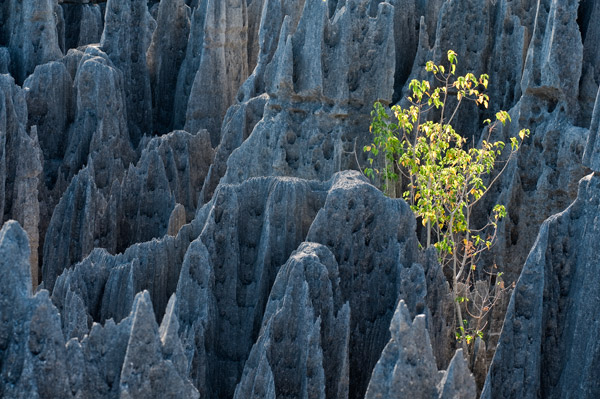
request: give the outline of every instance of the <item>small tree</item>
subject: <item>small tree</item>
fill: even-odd
[[[474,207],[504,170],[508,162],[490,183],[486,183],[505,147],[502,141],[489,142],[492,131],[498,124],[510,122],[510,115],[505,111],[496,112],[496,121],[486,120],[487,136],[478,147],[468,146],[465,138],[454,130],[451,124],[461,104],[467,100],[488,108],[490,98],[482,91],[487,88],[489,77],[484,74],[478,77],[471,73],[456,77],[457,54],[451,49],[448,53],[449,71],[429,60],[425,69],[433,74],[435,82],[412,80],[409,86],[412,94],[408,99],[410,107],[392,106],[390,116],[381,103],[375,103],[371,131],[374,136],[373,143],[364,147],[364,151],[370,152],[369,165],[363,172],[371,179],[381,178],[387,194],[393,196],[399,176],[406,178],[399,184],[406,189],[402,195],[425,228],[426,247],[435,246],[442,267],[451,270],[451,278],[457,321],[457,338],[468,345],[476,335],[482,337],[485,326],[484,319],[498,299],[489,289],[487,293],[481,293],[480,284],[476,286],[474,273],[479,267],[480,255],[494,244],[499,220],[506,215],[505,206],[498,204],[492,208],[486,225],[474,229],[472,216]],[[530,131],[523,128],[517,137],[511,137],[509,160]],[[474,327],[469,328],[461,306],[476,322]],[[381,153],[384,167],[376,169],[374,161]],[[435,121],[426,118],[435,112],[439,112],[439,119]],[[455,104],[450,107],[447,100],[455,98]],[[477,298],[469,304],[471,292]],[[487,271],[490,276],[499,274]]]

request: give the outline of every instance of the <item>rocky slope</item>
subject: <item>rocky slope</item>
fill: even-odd
[[[597,238],[600,102],[600,3],[593,0],[119,0],[98,4],[84,0],[0,0],[0,208],[3,222],[0,243],[0,396],[10,398],[388,398],[549,397],[600,397],[600,350],[596,342],[600,301],[593,244]],[[422,78],[426,60],[441,61],[450,47],[459,55],[459,72],[489,73],[491,110],[464,107],[454,126],[474,143],[483,138],[482,121],[500,109],[509,110],[513,122],[492,136],[506,141],[523,127],[532,132],[481,206],[479,219],[492,204],[504,203],[509,211],[487,263],[501,266],[509,292],[488,317],[485,341],[477,340],[465,354],[454,341],[455,320],[451,290],[433,252],[420,251],[414,217],[405,201],[387,198],[358,171],[367,161],[361,148],[370,141],[370,114],[374,100],[389,105],[402,100],[411,78]]]

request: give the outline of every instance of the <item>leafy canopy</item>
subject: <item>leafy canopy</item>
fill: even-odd
[[[399,187],[401,194],[426,229],[426,247],[435,246],[442,266],[452,269],[452,284],[456,303],[458,338],[470,342],[475,334],[481,336],[480,324],[472,334],[465,329],[465,320],[462,316],[462,307],[469,301],[468,292],[474,291],[474,273],[482,252],[491,248],[495,239],[499,220],[506,215],[505,206],[498,204],[491,209],[487,225],[475,229],[471,218],[474,205],[488,192],[489,188],[502,173],[508,162],[490,183],[491,175],[505,147],[504,141],[489,141],[490,135],[499,123],[503,125],[512,120],[507,111],[497,111],[494,122],[488,119],[483,122],[487,127],[486,138],[477,146],[468,146],[466,139],[453,128],[452,123],[461,105],[467,101],[488,108],[489,96],[484,92],[489,82],[489,75],[483,74],[478,77],[471,73],[456,77],[457,54],[451,50],[447,53],[448,69],[431,61],[426,64],[426,70],[433,74],[432,82],[412,80],[408,86],[412,94],[407,99],[410,106],[393,105],[390,114],[380,102],[375,103],[372,113],[373,120],[370,128],[374,141],[363,149],[369,153],[369,165],[363,172],[373,180],[380,180],[386,193],[394,197]],[[476,310],[465,308],[469,315],[480,322],[495,303],[495,297],[491,294],[481,302]],[[522,129],[517,136],[510,139],[510,160],[530,131]],[[468,289],[466,295],[458,288],[466,285]],[[435,114],[437,118],[427,118]]]

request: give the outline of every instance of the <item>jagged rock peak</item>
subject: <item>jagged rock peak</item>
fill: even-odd
[[[597,339],[600,329],[596,318],[600,285],[599,276],[597,272],[598,254],[594,247],[600,234],[596,220],[599,208],[600,179],[595,173],[581,179],[577,198],[566,210],[547,219],[542,226],[511,297],[499,342],[482,393],[482,398],[546,397],[550,398],[569,397],[597,397],[600,393],[600,377],[597,365],[600,361],[600,346]]]
[[[6,44],[10,54],[10,71],[20,85],[26,77],[33,72],[36,66],[51,61],[59,59],[63,54],[59,46],[57,26],[59,22],[55,13],[55,2],[51,0],[9,0],[0,5],[0,15],[2,19],[2,24],[0,28],[0,43]]]
[[[27,104],[24,90],[17,86],[10,75],[2,74],[0,78],[0,213],[2,220],[15,219],[20,222],[27,232],[32,249],[31,254],[31,269],[34,287],[38,285],[38,256],[39,234],[40,210],[38,198],[38,190],[40,186],[43,160],[35,125],[27,131]]]
[[[73,179],[54,210],[47,232],[44,246],[42,274],[45,289],[53,290],[55,279],[67,268],[86,257],[96,246],[102,246],[114,252],[116,245],[116,238],[113,234],[100,238],[97,233],[101,224],[101,215],[110,212],[105,196],[98,190],[94,180],[94,172],[92,165],[81,170]]]
[[[64,156],[68,137],[68,125],[74,121],[73,81],[65,65],[61,62],[56,61],[37,66],[34,72],[25,81],[23,85],[27,102],[28,118],[28,126],[37,125],[39,138],[45,161],[44,170],[48,181],[47,185],[51,187],[57,177],[57,169]]]
[[[133,301],[130,315],[117,325],[109,319],[104,326],[94,323],[91,328],[80,331],[66,343],[61,328],[61,316],[50,300],[46,290],[39,291],[34,297],[31,293],[31,276],[29,270],[29,250],[27,236],[16,222],[10,221],[5,224],[0,232],[0,269],[4,277],[0,282],[0,332],[0,371],[2,378],[0,393],[3,397],[19,398],[32,397],[64,398],[93,397],[199,398],[198,393],[187,377],[187,370],[181,342],[177,334],[177,323],[173,311],[176,301],[173,297],[162,325],[158,329],[148,291],[140,292]],[[78,301],[79,295],[73,293],[74,300],[62,311],[74,313],[73,304]]]
[[[66,369],[66,359],[65,344],[57,311],[50,301],[47,291],[43,290],[32,296],[32,283],[29,259],[30,253],[27,235],[16,221],[7,221],[0,231],[0,271],[3,277],[0,281],[0,359],[0,373],[2,380],[0,387],[0,396],[17,398],[26,397],[70,397],[68,388],[69,378]]]
[[[30,254],[30,250],[27,235],[17,221],[9,220],[2,227],[0,231],[0,249],[3,253],[0,259],[0,271],[3,277],[2,282],[2,299],[8,301],[30,297],[32,293],[31,275],[28,260]],[[10,307],[7,303],[3,303],[0,308],[3,312],[9,311]],[[2,318],[3,322],[7,319]]]
[[[529,93],[548,101],[555,103],[559,101],[565,104],[570,112],[577,112],[576,105],[576,100],[578,96],[583,56],[583,47],[581,35],[577,20],[579,1],[539,1],[537,5],[537,12],[530,46],[529,46],[523,72],[523,78],[521,85],[523,93]]]
[[[393,398],[413,397],[418,398],[433,398],[437,396],[437,391],[436,387],[439,379],[431,346],[426,328],[425,315],[417,315],[413,320],[403,300],[400,300],[390,324],[391,339],[384,349],[380,359],[374,369],[365,398],[368,399],[380,397]]]
[[[356,167],[356,159],[364,157],[362,152],[355,154],[354,150],[366,145],[369,115],[373,102],[379,100],[390,103],[393,90],[394,58],[387,55],[394,53],[393,20],[393,7],[387,2],[379,3],[375,15],[371,16],[365,2],[346,2],[346,6],[337,8],[333,17],[329,20],[327,4],[321,1],[306,1],[296,29],[290,17],[285,17],[281,26],[277,47],[271,61],[264,69],[265,89],[269,96],[260,122],[256,124],[248,139],[229,157],[224,181],[229,183],[240,182],[251,177],[275,175],[327,180],[337,171]],[[244,96],[248,96],[259,88],[256,74],[249,79]],[[363,57],[366,51],[372,56]],[[241,131],[245,126],[236,126]],[[255,156],[258,150],[262,156]],[[227,118],[224,126],[230,122]]]
[[[472,399],[476,398],[476,390],[475,381],[464,359],[462,349],[457,350],[446,371],[438,372],[427,330],[425,315],[417,315],[413,320],[404,301],[400,299],[390,326],[391,337],[373,371],[365,399],[380,398],[442,398],[447,399],[451,398]]]
[[[124,78],[123,74],[102,50],[96,46],[88,46],[79,62],[74,82],[76,107],[75,122],[69,127],[69,134],[63,164],[63,171],[68,181],[84,166],[91,160],[95,165],[96,183],[101,189],[111,185],[115,178],[120,178],[126,166],[135,159],[135,154],[131,145],[125,110],[127,110]]]
[[[148,134],[152,132],[152,108],[150,78],[146,62],[146,55],[156,23],[149,13],[146,0],[109,0],[106,5],[105,17],[105,24],[100,43],[100,47],[110,58],[116,67],[122,71],[125,97],[127,108],[126,116],[132,142],[136,147],[143,134]]]
[[[263,318],[261,332],[246,362],[241,380],[236,389],[235,398],[249,398],[256,386],[272,378],[277,398],[316,397],[342,398],[348,396],[348,343],[350,332],[350,310],[348,302],[342,306],[339,291],[339,273],[336,260],[327,247],[313,243],[302,243],[280,270],[271,290]]]
[[[220,128],[227,109],[234,103],[237,92],[242,83],[248,76],[247,31],[248,27],[246,0],[204,0],[205,6],[204,26],[201,31],[203,35],[203,45],[197,70],[190,89],[187,105],[185,124],[185,130],[194,133],[200,129],[208,129],[213,147],[217,146],[220,140]],[[200,5],[196,12],[200,12]]]
[[[599,88],[594,108],[587,142],[583,156],[583,164],[600,173],[600,140],[598,140],[600,133],[600,90]]]
[[[122,171],[122,162],[117,159],[114,163],[102,164],[106,157],[89,157],[89,164],[74,177],[55,208],[49,224],[44,252],[44,277],[47,289],[52,289],[56,277],[66,268],[82,260],[95,247],[106,248],[111,254],[122,252],[137,242],[144,242],[167,235],[171,216],[177,203],[181,204],[178,211],[181,216],[178,228],[192,220],[196,211],[199,192],[213,157],[210,139],[206,130],[193,135],[183,131],[177,131],[152,139],[145,138],[140,142],[144,147],[137,165],[130,164],[126,171]],[[107,185],[111,178],[113,184]],[[104,170],[98,171],[99,166]]]
[[[199,210],[193,222],[182,227],[176,235],[132,246],[121,255],[111,256],[106,251],[94,250],[84,261],[65,271],[56,281],[53,296],[62,313],[76,312],[62,324],[77,332],[81,321],[79,300],[69,299],[69,289],[81,298],[93,320],[122,319],[131,309],[135,292],[149,288],[156,315],[160,318],[167,306],[165,318],[173,317],[166,300],[175,291],[177,296],[175,307],[184,352],[188,360],[189,376],[202,395],[232,396],[254,345],[254,353],[239,395],[274,388],[295,393],[297,384],[285,385],[286,371],[270,361],[278,350],[286,352],[283,345],[265,358],[260,353],[270,339],[267,332],[258,344],[261,323],[286,324],[284,314],[312,319],[310,339],[301,338],[293,345],[299,353],[310,347],[311,356],[304,364],[308,377],[316,373],[311,386],[318,392],[361,397],[366,389],[371,368],[375,365],[399,295],[403,270],[416,261],[416,240],[412,213],[402,201],[388,199],[356,172],[343,172],[324,182],[274,177],[249,180],[239,185],[220,185],[211,201]],[[411,295],[407,297],[413,309],[423,307],[423,298]],[[375,294],[382,298],[375,308],[367,298]],[[281,306],[299,309],[275,316]],[[365,363],[366,348],[375,348]],[[380,214],[368,211],[375,208],[386,210]],[[368,258],[370,267],[366,269],[361,260]],[[244,300],[240,303],[230,300],[236,295]],[[300,245],[307,238],[314,243]],[[264,378],[270,382],[264,385],[258,379]]]
[[[184,397],[194,399],[200,398],[198,392],[187,379],[185,375],[181,376],[172,361],[163,359],[162,342],[156,322],[150,297],[146,290],[136,295],[132,310],[131,331],[128,341],[120,377],[120,398],[147,398]],[[170,336],[178,341],[177,337]]]
[[[153,34],[151,43],[146,55],[152,90],[153,130],[162,133],[170,131],[173,126],[175,97],[176,93],[177,76],[185,56],[189,37],[191,9],[181,0],[166,0],[160,2],[158,8],[157,27]]]

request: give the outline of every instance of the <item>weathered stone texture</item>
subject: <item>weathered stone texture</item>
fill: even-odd
[[[66,268],[82,260],[93,248],[102,247],[113,253],[122,252],[135,243],[147,241],[167,234],[170,218],[176,202],[184,205],[183,225],[192,219],[196,209],[198,195],[213,155],[206,130],[193,135],[183,131],[177,131],[147,142],[137,165],[130,164],[129,168],[120,175],[111,174],[112,184],[104,187],[99,184],[107,179],[106,172],[96,172],[97,162],[90,162],[71,182],[54,211],[48,229],[44,252],[44,278],[47,289],[52,289],[55,278]],[[122,167],[118,162],[115,170],[120,171]]]
[[[185,130],[194,133],[200,129],[207,129],[211,136],[212,146],[216,147],[220,140],[220,130],[222,121],[229,106],[234,102],[239,86],[248,77],[247,38],[247,19],[246,0],[206,0],[206,7],[203,32],[204,36],[201,56],[197,71],[190,90],[186,114]]]
[[[157,21],[157,27],[153,34],[151,43],[146,55],[152,91],[153,129],[161,134],[170,131],[173,126],[175,96],[176,92],[177,76],[184,59],[190,31],[190,9],[183,0],[168,0],[159,3]]]
[[[38,256],[40,211],[38,199],[38,191],[42,177],[42,153],[38,140],[36,127],[27,130],[27,105],[24,91],[17,86],[10,75],[0,75],[0,214],[3,220],[13,218],[18,220],[23,226],[29,237],[32,249],[30,261],[34,287],[38,285]]]
[[[305,2],[297,30],[291,18],[284,18],[276,50],[270,63],[266,66],[263,79],[268,83],[265,88],[270,97],[265,107],[263,117],[249,137],[228,159],[228,168],[224,178],[224,182],[240,182],[253,176],[273,175],[296,176],[313,179],[327,180],[338,170],[356,166],[355,148],[361,148],[367,137],[358,134],[362,127],[367,131],[368,114],[374,101],[379,99],[389,104],[392,96],[394,63],[393,54],[393,8],[387,3],[380,3],[374,18],[369,15],[366,2],[359,2],[352,6],[337,8],[332,19],[327,18],[327,3],[312,0]],[[255,84],[244,89],[247,96],[259,87],[259,76],[254,76]],[[363,70],[369,70],[371,74],[362,74]],[[255,74],[262,63],[260,59]]]
[[[10,221],[5,224],[0,232],[0,271],[3,277],[0,284],[0,318],[1,322],[0,347],[0,369],[2,380],[0,387],[0,396],[16,398],[39,397],[69,397],[70,393],[68,389],[69,379],[66,368],[66,350],[58,313],[49,298],[47,291],[42,291],[32,296],[32,284],[30,266],[30,252],[26,232],[14,221]]]
[[[130,143],[125,110],[126,109],[125,90],[122,73],[98,47],[88,46],[79,63],[74,81],[76,111],[74,124],[70,125],[62,169],[68,181],[90,160],[96,165],[95,171],[98,185],[102,188],[109,186],[115,178],[120,178],[125,167],[136,158]]]
[[[323,245],[304,242],[280,270],[272,288],[263,318],[261,332],[248,358],[241,381],[236,390],[235,398],[250,397],[255,386],[272,375],[277,398],[318,397],[344,398],[348,396],[348,343],[350,323],[350,309],[347,303],[342,306],[339,287],[339,271],[333,254]]]
[[[150,77],[146,63],[146,53],[151,42],[152,34],[157,24],[149,14],[146,1],[142,0],[108,0],[104,18],[105,24],[100,43],[100,48],[106,53],[117,68],[122,72],[126,107],[126,112],[119,112],[126,116],[132,143],[137,145],[143,134],[148,134],[152,132],[152,109]]]
[[[565,211],[551,217],[543,224],[511,298],[499,343],[482,394],[483,398],[549,397],[594,397],[600,394],[600,388],[597,364],[600,360],[600,347],[596,338],[600,331],[596,318],[598,290],[598,274],[594,271],[598,261],[597,251],[593,249],[598,234],[597,219],[599,181],[595,173],[581,180],[577,199]]]
[[[37,126],[40,144],[44,157],[44,163],[45,178],[53,183],[57,177],[57,169],[64,157],[68,126],[74,120],[73,81],[64,64],[60,62],[50,62],[45,64],[37,66],[34,72],[25,81],[23,85],[27,102],[28,120],[28,127]]]
[[[583,156],[583,164],[595,171],[600,171],[600,150],[598,147],[600,144],[597,140],[600,135],[600,88],[597,95],[588,136],[588,138]]]
[[[68,4],[61,4],[65,21],[64,43],[65,53],[70,49],[75,48],[89,44],[99,43],[103,29],[103,15],[99,4],[86,4],[83,2],[79,4],[74,4],[71,2]]]
[[[8,48],[4,47],[0,47],[0,73],[3,74],[8,74],[10,70],[10,53]]]
[[[335,256],[339,268],[341,300],[349,302],[351,315],[349,345],[349,390],[351,398],[362,397],[367,387],[371,372],[378,359],[387,337],[389,324],[397,302],[401,283],[401,273],[404,268],[409,267],[416,261],[417,245],[414,229],[414,217],[405,202],[385,197],[356,172],[334,175],[324,207],[319,212],[308,233],[306,240],[326,245]],[[374,294],[378,297],[377,302],[371,299]],[[409,304],[413,309],[416,304]]]
[[[2,24],[0,28],[0,42],[6,45],[10,53],[10,71],[18,84],[22,84],[26,77],[33,72],[36,66],[59,58],[63,55],[58,42],[57,21],[54,8],[55,4],[53,0],[11,0],[0,3]]]
[[[597,145],[600,124],[599,3],[591,0],[209,0],[117,1],[0,0],[0,214],[7,222],[0,233],[0,397],[115,398],[353,398],[390,397],[473,398],[484,383],[483,397],[599,397],[598,286],[594,248],[600,182],[595,173],[576,183],[590,168],[600,172]],[[427,60],[443,61],[448,48],[458,52],[460,73],[490,74],[490,110],[467,106],[455,115],[454,127],[474,144],[490,133],[480,123],[500,109],[509,110],[513,123],[493,130],[490,139],[507,141],[523,127],[532,131],[480,205],[473,219],[484,224],[487,209],[498,202],[507,206],[508,216],[500,223],[497,243],[481,264],[498,264],[507,286],[518,279],[500,336],[509,289],[486,318],[485,343],[477,338],[465,358],[455,339],[454,295],[433,251],[419,251],[414,215],[405,202],[386,197],[357,172],[339,171],[364,167],[373,101],[402,104],[411,78],[428,79],[422,68]],[[43,255],[41,290],[34,294],[39,255]],[[495,345],[499,346],[486,378]]]
[[[391,338],[383,351],[380,359],[374,370],[364,399],[385,398],[460,398],[464,399],[476,397],[476,390],[474,378],[470,372],[464,359],[462,350],[457,351],[451,361],[447,371],[438,372],[429,337],[426,327],[426,319],[424,315],[417,315],[413,320],[405,303],[401,300],[398,304],[390,325]]]
[[[173,127],[177,129],[182,129],[185,125],[186,114],[188,101],[193,83],[200,64],[204,45],[204,32],[208,0],[196,1],[196,5],[192,9],[189,38],[186,49],[185,57],[179,71],[176,87],[173,112],[174,114]]]

